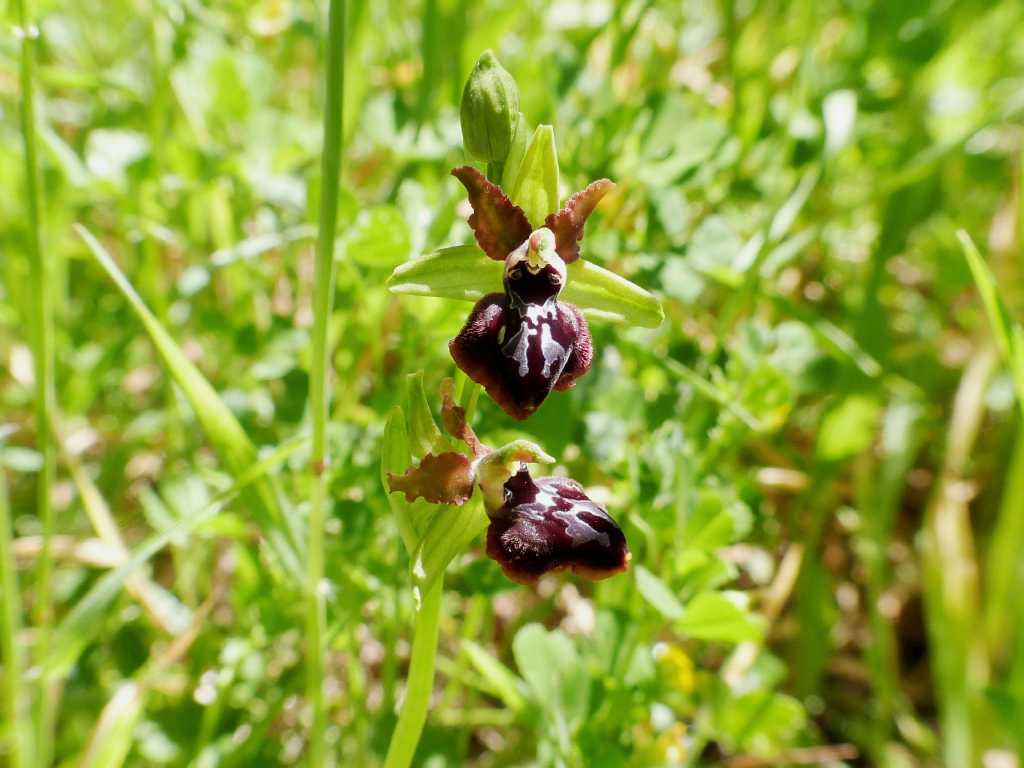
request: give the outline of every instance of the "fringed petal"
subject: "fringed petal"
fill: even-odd
[[[615,187],[614,183],[606,178],[590,183],[586,188],[572,196],[560,210],[547,216],[544,225],[555,234],[557,252],[567,264],[579,259],[580,253],[579,242],[583,237],[586,220],[603,197]]]

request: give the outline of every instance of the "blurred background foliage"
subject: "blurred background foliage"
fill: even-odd
[[[463,161],[457,107],[464,80],[480,51],[490,46],[517,80],[528,120],[554,124],[566,193],[604,175],[620,185],[589,226],[584,255],[663,296],[667,321],[654,332],[593,320],[595,368],[571,393],[553,395],[531,421],[517,424],[482,397],[476,425],[486,443],[534,438],[624,524],[634,555],[630,573],[596,585],[552,577],[532,591],[509,583],[476,546],[449,567],[436,691],[417,766],[893,765],[1016,766],[1024,746],[1024,451],[1012,380],[1001,361],[956,234],[963,227],[983,250],[1011,315],[1022,308],[1024,6],[1019,0],[495,2],[349,2],[348,25],[344,164],[332,356],[331,491],[327,552],[329,749],[338,765],[372,766],[381,761],[400,701],[413,605],[406,557],[380,484],[378,447],[386,413],[404,397],[406,375],[423,369],[429,393],[454,369],[446,349],[470,305],[387,294],[383,284],[392,267],[421,252],[470,240],[462,191],[447,170]],[[70,225],[83,222],[109,249],[155,314],[218,391],[256,444],[270,450],[304,432],[320,141],[324,5],[290,0],[38,1],[43,245],[55,263],[58,436],[56,611],[63,618],[140,542],[165,532],[169,543],[100,610],[85,614],[64,674],[54,755],[59,765],[294,765],[306,751],[300,592],[268,566],[251,508],[237,501],[203,525],[180,528],[237,481],[218,460],[128,304],[91,260]],[[38,549],[28,281],[16,35],[0,38],[0,408],[16,560],[26,627],[18,639],[32,653],[33,558]],[[305,442],[275,472],[293,499],[308,498]],[[2,735],[13,740],[17,726],[7,712]]]

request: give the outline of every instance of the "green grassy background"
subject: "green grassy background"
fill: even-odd
[[[531,421],[517,424],[482,397],[475,425],[490,445],[525,436],[540,443],[622,523],[633,549],[632,571],[596,586],[559,576],[530,591],[506,581],[477,544],[448,568],[433,702],[416,766],[892,765],[1012,766],[1024,752],[1024,449],[1016,393],[1024,390],[1024,332],[1020,328],[1024,218],[1024,6],[1017,0],[729,2],[350,2],[348,6],[343,160],[334,309],[328,324],[331,408],[326,536],[327,752],[339,767],[381,763],[402,694],[414,607],[407,557],[380,483],[380,441],[388,412],[405,398],[407,375],[423,370],[429,398],[454,368],[445,348],[471,305],[388,294],[383,283],[396,264],[441,246],[471,241],[462,190],[447,170],[463,162],[457,103],[472,62],[490,46],[517,80],[528,120],[554,125],[565,193],[605,175],[619,185],[588,226],[585,256],[662,296],[667,320],[655,331],[592,320],[596,365],[571,393],[555,393]],[[2,525],[5,701],[0,760],[37,727],[42,688],[57,699],[52,756],[59,765],[272,765],[301,763],[308,753],[302,588],[274,558],[275,541],[304,526],[310,493],[308,397],[324,84],[325,2],[36,1],[41,260],[35,261],[21,128],[18,35],[0,38],[0,521]],[[213,395],[176,387],[145,326],[75,232],[82,223],[111,254],[164,330],[215,389],[259,452],[211,426]],[[39,422],[31,352],[47,301],[53,310],[54,398]],[[44,558],[37,495],[49,424],[57,457],[50,556]]]

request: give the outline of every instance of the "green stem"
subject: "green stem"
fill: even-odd
[[[425,722],[433,685],[443,591],[443,576],[439,576],[424,597],[416,616],[411,658],[404,701],[387,753],[385,768],[407,768],[411,765]]]
[[[0,468],[0,592],[3,596],[3,609],[0,613],[0,648],[3,654],[4,675],[3,683],[4,710],[9,728],[8,750],[11,768],[26,768],[32,763],[28,738],[32,732],[25,722],[27,700],[21,684],[23,671],[22,657],[18,639],[21,628],[21,595],[18,583],[11,543],[13,533],[4,471]]]
[[[334,282],[334,248],[340,179],[343,126],[345,0],[331,0],[329,10],[326,61],[326,86],[319,222],[314,281],[314,322],[312,335],[310,397],[312,428],[311,468],[313,485],[309,524],[307,587],[307,693],[312,711],[309,764],[317,768],[325,764],[325,746],[326,712],[323,692],[326,627],[325,612],[320,587],[324,571],[323,541],[327,485],[326,425],[328,416],[328,324],[332,309]]]
[[[27,218],[32,298],[30,327],[33,333],[33,351],[35,371],[34,407],[38,450],[43,460],[38,479],[37,511],[42,527],[42,545],[37,564],[34,618],[38,633],[37,658],[40,662],[48,650],[53,613],[51,587],[51,548],[54,526],[51,502],[51,492],[55,471],[55,457],[50,432],[50,417],[54,403],[54,362],[52,312],[49,279],[52,272],[45,258],[41,243],[41,196],[37,155],[34,94],[35,42],[39,33],[32,19],[28,0],[17,0],[16,5],[21,34],[21,60],[20,81],[22,96],[20,106],[21,127],[24,149]],[[56,705],[56,686],[43,681],[38,701],[36,728],[39,765],[44,765],[50,762],[53,723]]]

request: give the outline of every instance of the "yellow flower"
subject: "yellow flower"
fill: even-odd
[[[658,664],[664,680],[668,687],[683,693],[689,693],[693,691],[695,683],[694,666],[692,661],[682,648],[675,644],[657,643],[653,649],[653,655]]]

